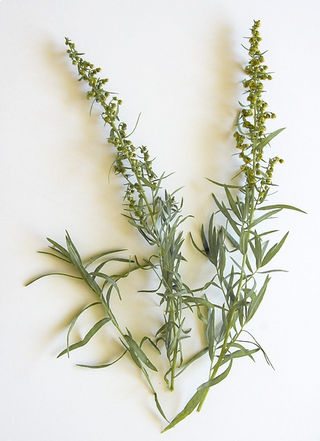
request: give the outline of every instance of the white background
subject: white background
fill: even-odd
[[[2,0],[0,4],[1,90],[0,106],[1,188],[0,427],[1,439],[10,441],[33,440],[170,440],[217,439],[221,441],[320,441],[319,326],[319,286],[318,281],[319,215],[319,73],[320,9],[317,1],[249,0]],[[88,115],[89,105],[65,54],[64,37],[68,36],[110,79],[110,89],[119,92],[123,100],[122,117],[132,128],[138,115],[142,114],[134,139],[137,144],[146,144],[156,158],[156,170],[176,173],[167,183],[171,190],[184,184],[185,214],[192,213],[196,216],[185,227],[194,232],[206,221],[213,207],[210,195],[213,188],[204,178],[230,179],[237,166],[233,153],[232,133],[238,101],[241,97],[241,68],[247,59],[242,46],[254,19],[261,19],[262,48],[267,49],[267,65],[275,72],[273,81],[267,84],[269,107],[278,115],[273,129],[285,126],[286,130],[273,142],[274,154],[286,159],[274,175],[280,189],[272,201],[296,205],[307,211],[307,216],[292,212],[283,213],[276,222],[283,233],[290,229],[288,241],[277,258],[277,265],[290,271],[274,276],[265,300],[250,329],[267,351],[275,367],[274,372],[259,355],[255,362],[239,360],[228,378],[211,391],[202,412],[191,416],[172,431],[159,435],[164,424],[155,413],[152,398],[129,359],[107,370],[91,371],[75,367],[76,363],[107,361],[111,353],[103,352],[107,338],[102,332],[89,348],[74,354],[71,359],[54,358],[65,346],[65,332],[72,317],[89,298],[89,293],[77,283],[57,278],[44,279],[26,289],[23,285],[31,277],[58,266],[53,260],[35,252],[45,249],[47,236],[62,242],[67,229],[84,255],[115,247],[127,247],[129,253],[143,253],[138,236],[121,216],[121,180],[112,176],[108,183],[108,171],[114,157],[105,140],[107,133],[96,118]],[[129,286],[129,321],[137,330],[152,322],[153,303],[136,292],[141,281]],[[194,391],[202,372],[200,367],[180,384],[176,395],[164,394],[164,401],[171,417]],[[192,278],[201,273],[200,264],[187,245]],[[75,339],[85,332],[80,325],[75,334]],[[144,312],[145,302],[149,302],[150,312]]]

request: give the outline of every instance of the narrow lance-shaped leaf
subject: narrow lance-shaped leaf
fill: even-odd
[[[74,317],[69,326],[67,334],[67,350],[68,356],[69,358],[70,346],[69,342],[70,340],[70,335],[73,328],[78,319],[85,311],[94,306],[101,305],[101,302],[95,302],[85,307]]]
[[[126,341],[129,346],[130,353],[132,354],[132,351],[139,360],[149,368],[154,371],[157,371],[157,369],[151,362],[145,353],[132,337],[130,333],[124,336],[124,337]]]
[[[287,209],[297,211],[306,214],[306,212],[294,206],[283,204],[276,204],[274,205],[262,206],[256,209],[260,210],[264,210],[281,209]]]
[[[69,261],[71,260],[60,255],[56,254],[52,252],[44,251],[38,251],[39,254],[42,254],[51,256],[55,258],[63,261],[68,263],[72,263]],[[48,247],[50,248],[57,252],[53,247]]]
[[[239,185],[231,185],[223,183],[221,183],[217,181],[207,178],[208,181],[218,186],[226,188],[238,189],[242,189],[243,187]]]
[[[62,246],[53,240],[49,238],[47,238],[48,242],[52,244],[52,246],[48,247],[58,252],[64,256],[69,262],[71,262],[70,255],[68,251]]]
[[[247,349],[241,345],[236,345],[241,348],[240,349],[231,353],[225,355],[224,359],[222,360],[221,365],[222,365],[234,359],[243,357],[247,356],[251,358],[254,362],[254,357],[253,359],[252,355],[260,350],[260,348],[250,349],[252,350]]]
[[[217,266],[217,258],[218,254],[217,241],[217,237],[216,228],[214,225],[214,215],[211,215],[209,223],[208,234],[208,240],[211,258],[210,259],[214,266]]]
[[[121,296],[119,288],[117,284],[113,278],[104,273],[98,272],[93,272],[89,274],[93,277],[99,277],[105,280],[105,282],[110,283],[116,290],[120,299],[121,299]]]
[[[235,249],[239,249],[240,247],[240,246],[237,240],[224,228],[224,233],[227,238]]]
[[[202,224],[201,231],[201,238],[204,249],[205,254],[210,258],[210,252],[208,243],[205,234],[204,227]]]
[[[248,231],[244,230],[241,231],[240,240],[240,244],[239,242],[240,247],[240,251],[243,255],[247,253],[248,245],[250,237],[250,233]]]
[[[198,306],[202,306],[206,308],[214,308],[223,309],[223,307],[222,306],[211,302],[206,298],[191,296],[183,296],[183,302],[187,304],[191,304],[191,306],[195,306],[194,305]]]
[[[258,144],[256,148],[259,149],[263,149],[268,143],[285,129],[286,128],[281,128],[279,129],[278,129],[273,132],[266,137]]]
[[[68,232],[66,232],[66,242],[70,258],[73,264],[77,269],[81,270],[83,266],[82,263],[82,261],[80,255],[71,239],[71,238]]]
[[[208,315],[206,331],[206,337],[208,345],[209,353],[210,360],[213,361],[215,353],[215,310],[213,309],[208,309]]]
[[[256,297],[252,296],[252,300],[251,300],[247,315],[246,322],[248,322],[252,319],[260,305],[263,299],[266,292],[267,287],[271,277],[268,275],[265,280],[263,285]]]
[[[221,374],[216,377],[209,380],[198,387],[198,391],[205,390],[210,388],[224,380],[228,375],[229,374],[232,367],[232,360],[230,360],[230,363],[227,369]]]
[[[86,260],[85,268],[86,268],[92,264],[92,263],[101,258],[111,254],[115,254],[116,253],[125,251],[125,249],[118,249],[114,250],[102,252],[92,257],[87,261]],[[132,262],[128,259],[125,259],[122,261],[126,262],[124,261],[128,260],[128,262]],[[111,258],[110,260],[117,260],[112,258]],[[106,263],[109,261],[107,260],[104,262]]]
[[[67,246],[70,256],[71,261],[74,266],[78,271],[82,277],[85,283],[102,299],[102,293],[100,288],[93,278],[87,271],[84,267],[79,253],[71,239],[71,238],[67,231],[66,236],[66,242]]]
[[[183,372],[193,363],[199,359],[203,356],[208,352],[208,347],[205,347],[205,348],[201,350],[185,362],[179,371],[176,375],[176,377],[180,375]]]
[[[90,330],[81,341],[71,345],[69,348],[67,348],[59,354],[57,358],[58,358],[67,353],[73,350],[77,349],[86,345],[97,332],[100,328],[110,321],[110,318],[106,317],[97,322]]]
[[[277,208],[279,209],[275,209],[254,220],[249,226],[249,228],[252,228],[261,222],[266,220],[276,214],[280,212],[281,210],[281,208]]]
[[[226,264],[226,248],[224,242],[224,236],[223,231],[221,228],[218,233],[217,242],[218,254],[219,258],[218,262],[218,266],[221,279],[223,276],[223,272],[225,268]]]
[[[262,261],[261,266],[262,267],[264,266],[272,260],[273,258],[279,251],[283,245],[285,241],[288,236],[289,232],[287,232],[280,242],[276,244],[272,247],[270,249],[266,254]]]
[[[159,401],[158,397],[156,392],[154,392],[154,398],[156,406],[161,416],[169,423],[169,421],[164,412]]]
[[[103,364],[97,365],[93,365],[77,364],[78,367],[82,367],[92,369],[100,369],[109,367],[113,365],[119,361],[119,360],[123,358],[123,357],[127,352],[127,350],[125,350],[120,356],[111,362]]]
[[[196,250],[200,252],[202,255],[206,256],[206,254],[203,250],[202,251],[196,243],[191,233],[190,232],[190,237],[192,245],[196,248]]]
[[[242,216],[238,208],[236,201],[234,200],[232,195],[230,191],[227,186],[225,186],[225,190],[230,207],[237,218],[241,221],[242,221]]]
[[[238,236],[240,236],[239,224],[234,220],[232,216],[223,202],[220,203],[216,196],[213,193],[212,195],[214,200],[217,206],[221,212],[225,217],[228,221],[231,226]]]
[[[250,242],[250,245],[256,261],[256,267],[257,269],[260,268],[262,257],[263,256],[262,249],[261,240],[260,236],[256,233],[255,232],[254,242]]]
[[[177,425],[179,423],[192,413],[197,407],[198,406],[205,395],[207,390],[203,389],[201,390],[197,390],[196,392],[188,402],[184,408],[171,422],[162,432],[163,433]]]
[[[25,284],[25,286],[28,286],[33,283],[45,277],[54,275],[53,276],[58,275],[56,276],[61,276],[82,280],[82,277],[77,276],[66,273],[58,272],[55,272],[51,273],[47,273],[36,277]]]

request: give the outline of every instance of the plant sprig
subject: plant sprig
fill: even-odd
[[[184,239],[179,229],[180,225],[185,219],[182,215],[182,202],[175,202],[175,192],[171,194],[165,190],[161,196],[162,184],[166,176],[164,172],[159,178],[154,170],[147,146],[134,147],[127,133],[127,124],[119,120],[119,112],[122,102],[116,95],[104,90],[104,86],[108,81],[97,76],[101,69],[84,60],[76,50],[73,42],[66,38],[67,52],[73,64],[77,66],[80,81],[86,81],[91,89],[87,93],[87,98],[100,105],[102,109],[101,116],[106,125],[110,127],[108,142],[116,148],[117,153],[114,163],[114,173],[122,175],[125,181],[125,215],[128,219],[129,223],[137,229],[149,245],[155,248],[155,252],[147,259],[149,265],[157,275],[160,281],[160,285],[157,292],[161,299],[160,304],[165,303],[164,323],[156,334],[156,342],[164,341],[169,365],[165,378],[169,388],[173,390],[177,366],[181,365],[183,359],[181,341],[186,335],[183,326],[184,320],[180,293],[184,290],[179,271],[180,264],[183,259],[181,249]]]
[[[268,265],[282,247],[288,235],[288,231],[280,241],[272,245],[264,238],[274,234],[274,230],[258,231],[259,227],[284,209],[300,210],[292,206],[280,204],[263,206],[272,185],[272,177],[275,164],[284,162],[278,156],[266,159],[265,148],[284,129],[279,129],[271,133],[267,133],[266,120],[275,118],[275,114],[266,110],[267,104],[263,99],[264,81],[272,79],[264,62],[264,57],[259,48],[261,38],[259,33],[260,21],[255,21],[251,30],[250,45],[248,50],[249,62],[245,69],[248,78],[243,81],[248,104],[242,104],[234,136],[236,140],[242,162],[239,175],[243,178],[244,183],[238,186],[223,184],[213,181],[216,185],[224,186],[226,201],[219,201],[216,195],[212,194],[218,212],[225,218],[225,224],[217,228],[214,223],[214,217],[216,213],[212,213],[207,231],[203,225],[201,229],[202,249],[193,242],[196,247],[210,262],[214,268],[214,274],[211,284],[223,295],[222,309],[210,304],[203,305],[206,311],[204,322],[206,327],[206,334],[210,364],[208,380],[200,386],[181,412],[175,417],[165,430],[174,426],[196,409],[201,410],[209,389],[225,379],[230,372],[234,360],[243,357],[252,357],[256,352],[262,351],[269,365],[271,363],[265,352],[254,338],[248,342],[240,340],[245,328],[257,311],[267,290],[273,269],[268,269]],[[236,188],[238,196],[231,194]],[[258,213],[263,209],[263,214]]]
[[[83,59],[72,41],[66,38],[67,52],[73,64],[77,67],[79,80],[88,84],[87,98],[101,107],[101,118],[109,128],[108,143],[115,147],[114,173],[122,177],[124,184],[124,215],[151,248],[150,255],[140,263],[137,258],[124,258],[117,255],[124,250],[114,250],[101,253],[84,262],[67,232],[65,247],[50,239],[50,251],[46,252],[73,268],[76,274],[67,272],[51,273],[81,279],[95,295],[95,300],[80,311],[71,322],[67,334],[67,347],[58,356],[64,355],[87,344],[102,327],[111,325],[117,330],[122,351],[116,359],[97,366],[82,366],[98,368],[111,366],[128,354],[143,375],[154,396],[156,407],[167,423],[164,431],[174,427],[195,410],[201,410],[209,390],[227,377],[238,358],[248,357],[253,360],[256,353],[262,352],[268,364],[272,365],[266,353],[247,327],[259,308],[269,286],[272,272],[280,270],[270,268],[270,263],[280,250],[288,236],[288,232],[277,242],[270,242],[275,231],[262,227],[284,209],[303,211],[288,204],[268,204],[267,199],[273,186],[272,179],[275,165],[284,161],[277,156],[271,157],[265,153],[270,143],[283,129],[268,133],[265,122],[276,117],[274,113],[267,110],[267,104],[264,100],[264,82],[272,79],[260,48],[259,21],[254,21],[247,50],[249,58],[243,83],[247,103],[241,105],[234,136],[242,165],[237,176],[241,185],[224,184],[208,179],[216,186],[224,187],[225,199],[220,201],[214,192],[212,196],[215,210],[211,215],[207,226],[202,225],[200,230],[201,246],[191,237],[195,250],[203,255],[212,266],[212,276],[193,290],[183,280],[180,270],[181,264],[188,265],[183,256],[184,237],[182,225],[187,217],[183,213],[183,200],[176,201],[176,192],[169,193],[163,186],[166,174],[157,175],[153,167],[153,161],[146,146],[134,146],[127,131],[127,124],[120,119],[121,100],[114,94],[104,89],[108,80],[99,77],[100,69]],[[113,295],[121,296],[119,281],[138,269],[155,272],[160,284],[153,292],[160,298],[159,304],[163,309],[163,322],[155,335],[145,335],[139,343],[128,329],[118,322],[112,306]],[[164,376],[165,383],[170,390],[174,389],[175,379],[181,376],[191,364],[200,359],[208,359],[208,377],[202,381],[182,410],[171,421],[166,417],[150,377],[150,371],[158,373],[157,362],[149,358],[143,348],[144,343],[149,343],[159,357],[163,345],[168,363],[167,371]],[[185,310],[191,310],[201,324],[205,346],[185,360],[183,340],[192,336],[186,322]],[[81,341],[70,344],[71,331],[79,318],[88,308],[100,306],[106,315],[94,324]],[[110,262],[126,266],[116,274],[106,272]],[[217,225],[216,216],[224,218],[224,223]],[[221,303],[215,298],[223,298]]]

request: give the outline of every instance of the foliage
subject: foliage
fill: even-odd
[[[95,300],[79,312],[71,322],[67,334],[67,346],[58,356],[64,355],[87,344],[104,325],[112,326],[116,329],[123,352],[116,360],[97,366],[86,366],[92,368],[101,368],[113,365],[127,353],[144,376],[154,396],[156,406],[162,416],[168,423],[164,430],[171,429],[196,409],[200,411],[209,390],[227,377],[236,359],[246,357],[254,360],[254,353],[262,352],[267,362],[271,364],[264,350],[246,328],[256,313],[267,291],[273,270],[269,264],[282,247],[287,238],[288,232],[277,242],[271,242],[270,238],[276,231],[263,227],[266,223],[284,209],[302,211],[292,206],[283,204],[270,205],[266,202],[273,184],[272,180],[275,164],[284,162],[278,157],[268,157],[265,152],[273,138],[279,134],[283,129],[268,133],[265,123],[276,116],[266,109],[267,105],[263,98],[265,81],[272,80],[264,61],[264,55],[260,50],[259,21],[254,21],[248,48],[249,61],[245,69],[246,78],[243,82],[246,100],[241,106],[234,136],[242,165],[237,177],[241,185],[222,184],[210,179],[213,184],[224,188],[225,198],[221,201],[213,192],[212,197],[216,209],[211,215],[207,226],[203,225],[200,230],[201,245],[191,236],[195,250],[203,255],[212,266],[212,277],[195,290],[185,284],[180,272],[180,264],[187,265],[182,253],[182,247],[185,240],[181,226],[186,218],[182,213],[183,203],[176,200],[176,192],[170,193],[163,188],[165,173],[159,176],[155,173],[148,149],[144,146],[134,146],[127,131],[127,126],[119,117],[121,102],[114,93],[106,91],[104,87],[108,80],[98,77],[100,69],[84,60],[71,41],[66,39],[69,57],[78,70],[79,80],[88,83],[87,99],[101,106],[101,117],[109,129],[108,143],[115,147],[114,173],[123,177],[125,187],[124,198],[124,215],[151,248],[150,256],[141,263],[137,258],[118,257],[123,250],[113,250],[101,253],[84,262],[67,232],[65,247],[50,239],[49,254],[61,260],[75,272],[54,273],[82,280],[94,294]],[[112,307],[113,295],[121,296],[119,282],[136,270],[153,271],[159,279],[159,286],[153,292],[158,295],[164,312],[163,322],[155,335],[146,335],[139,343],[128,329],[119,324]],[[207,358],[209,366],[207,379],[201,383],[182,411],[170,421],[165,415],[148,372],[158,372],[157,364],[148,357],[143,347],[146,342],[159,354],[164,346],[168,365],[164,378],[167,388],[173,390],[176,377],[198,359]],[[185,310],[192,310],[201,324],[205,346],[190,358],[185,361],[183,343],[190,331],[186,323]],[[96,306],[102,307],[105,314],[80,341],[70,344],[70,334],[77,320],[88,309]],[[114,261],[123,268],[115,275],[107,270]],[[213,290],[223,298],[221,303],[212,300],[207,290]],[[225,220],[219,227],[216,221],[217,214]]]

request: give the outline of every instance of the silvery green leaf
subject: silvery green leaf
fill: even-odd
[[[280,128],[271,133],[261,141],[260,142],[257,146],[256,148],[260,150],[264,148],[266,145],[270,143],[270,141],[283,131],[286,128]]]
[[[232,359],[230,359],[228,368],[221,374],[214,378],[209,380],[206,382],[200,385],[197,390],[199,391],[208,389],[214,386],[222,381],[227,377],[231,370],[232,366]]]
[[[271,247],[264,257],[262,261],[261,266],[262,267],[269,263],[273,258],[279,251],[283,245],[285,241],[288,236],[289,232],[287,232],[280,242],[275,244],[273,247]]]
[[[187,403],[184,408],[170,423],[162,432],[163,433],[177,425],[177,424],[183,420],[195,410],[202,400],[206,393],[206,389],[200,389],[202,390],[197,390],[195,394],[192,397]]]
[[[252,228],[258,224],[268,219],[281,211],[281,208],[276,208],[278,209],[275,209],[254,220],[249,226],[249,228]]]
[[[130,333],[124,336],[124,337],[129,347],[130,355],[134,354],[137,359],[139,360],[149,368],[154,371],[157,371],[157,369],[151,362],[145,353],[132,337]]]
[[[90,330],[85,336],[83,339],[78,342],[71,345],[63,351],[57,356],[58,358],[63,355],[70,352],[71,351],[77,349],[86,345],[97,332],[100,328],[110,321],[110,317],[106,317],[97,322]]]
[[[290,205],[282,204],[276,204],[274,205],[262,206],[257,209],[260,210],[264,210],[281,209],[287,209],[297,211],[302,213],[307,214],[306,212],[296,207]]]
[[[226,186],[225,185],[225,190],[230,207],[237,218],[241,221],[243,220],[242,217],[242,216],[238,208],[237,203],[233,198],[233,197],[228,187]]]
[[[213,193],[212,195],[214,200],[217,206],[221,212],[226,218],[231,226],[238,236],[240,236],[240,230],[239,228],[240,224],[235,221],[227,208],[223,202],[220,203],[216,196]]]
[[[211,361],[213,361],[215,354],[215,345],[216,341],[215,330],[215,310],[213,309],[208,309],[208,313],[206,331],[206,339],[208,344],[209,356]]]
[[[125,350],[119,357],[111,362],[103,364],[97,365],[93,365],[77,364],[78,367],[82,367],[92,369],[100,369],[112,366],[113,365],[119,361],[127,352],[127,350]]]
[[[268,275],[265,280],[263,285],[259,292],[256,296],[251,295],[251,300],[246,319],[246,322],[248,322],[252,319],[260,305],[263,299],[266,292],[267,287],[271,277]]]

